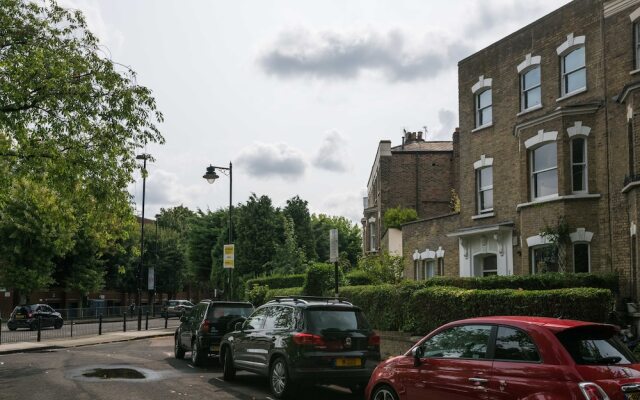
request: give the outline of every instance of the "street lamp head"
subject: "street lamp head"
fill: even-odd
[[[214,168],[211,164],[206,170],[206,174],[202,176],[204,177],[203,178],[207,180],[208,183],[212,184],[216,181],[215,180],[219,178],[215,171],[215,166]]]

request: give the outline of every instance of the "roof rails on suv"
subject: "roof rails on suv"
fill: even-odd
[[[336,297],[310,296],[275,296],[273,300],[269,301],[268,303],[287,301],[299,302],[307,304],[311,301],[317,302],[336,303],[344,304],[349,305],[353,304],[344,298]]]

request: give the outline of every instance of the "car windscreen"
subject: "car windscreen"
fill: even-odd
[[[239,304],[235,305],[232,304],[228,305],[214,305],[210,307],[206,318],[220,331],[228,331],[233,329],[232,325],[240,319],[249,317],[253,311],[253,307],[250,305],[241,305]]]
[[[617,337],[617,333],[612,329],[595,326],[587,326],[585,327],[575,328],[560,332],[556,335],[562,344],[577,364],[584,365],[617,365],[638,363],[637,359],[624,343]]]
[[[306,325],[309,332],[321,334],[328,331],[347,331],[370,330],[369,325],[365,318],[363,313],[359,309],[351,308],[340,309],[332,308],[309,308],[306,312]]]
[[[35,311],[36,305],[24,305],[22,306],[18,306],[14,309],[13,313],[16,314],[27,314],[33,312],[34,309]]]
[[[167,304],[167,306],[174,306],[178,305],[178,301],[169,301],[165,304]]]

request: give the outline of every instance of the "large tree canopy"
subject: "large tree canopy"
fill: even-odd
[[[133,216],[130,210],[127,186],[136,167],[135,152],[147,143],[164,141],[156,125],[163,120],[149,89],[137,84],[134,71],[108,59],[93,34],[88,31],[82,13],[60,8],[54,1],[0,0],[0,125],[0,214],[2,229],[18,238],[23,227],[13,213],[32,205],[39,208],[38,218],[52,226],[32,240],[45,241],[52,231],[62,232],[63,221],[74,221],[69,245],[47,250],[43,255],[50,255],[51,259],[38,261],[38,281],[42,286],[51,281],[55,262],[58,269],[69,270],[59,275],[65,276],[65,286],[87,292],[103,285],[102,255],[116,244]],[[35,272],[31,263],[20,262],[6,245],[0,248],[0,281],[3,286],[25,288],[24,280]],[[18,201],[9,197],[10,193],[20,193],[22,198]]]

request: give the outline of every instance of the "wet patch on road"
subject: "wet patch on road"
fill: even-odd
[[[134,382],[143,382],[156,381],[174,375],[171,371],[157,371],[129,365],[92,365],[74,369],[69,371],[65,376],[69,379],[91,382],[121,381]]]

